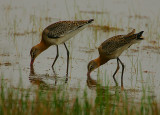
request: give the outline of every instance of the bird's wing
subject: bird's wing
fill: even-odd
[[[85,20],[83,21],[62,21],[55,23],[51,25],[46,28],[48,31],[48,35],[47,33],[48,38],[56,39],[64,36],[69,33],[74,31],[79,28],[91,22],[87,21],[89,20]]]
[[[118,49],[134,40],[134,38],[136,38],[134,34],[129,34],[131,35],[128,34],[126,35],[118,35],[110,38],[103,42],[98,49],[99,50],[99,54],[111,55],[109,54],[111,54]]]

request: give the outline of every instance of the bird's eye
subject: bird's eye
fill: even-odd
[[[34,56],[34,52],[32,52],[32,58]]]
[[[90,70],[94,69],[93,68],[92,64],[90,67]]]
[[[32,51],[31,53],[31,57],[34,58],[35,54],[35,51]]]

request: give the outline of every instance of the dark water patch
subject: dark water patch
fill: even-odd
[[[95,51],[96,49],[85,47],[80,47],[79,50],[80,52],[91,53]]]
[[[139,50],[137,49],[131,49],[129,50],[133,53],[139,52]]]
[[[4,5],[2,8],[7,11],[20,9],[24,7],[16,6],[8,5]]]
[[[160,48],[160,47],[154,46],[143,46],[144,51],[146,49],[159,50]]]
[[[125,89],[126,92],[142,92],[142,90],[136,89]]]
[[[80,13],[93,14],[108,14],[110,12],[104,11],[80,11]]]
[[[0,54],[0,56],[11,56],[8,54]]]
[[[154,41],[149,41],[150,44],[155,45],[157,44],[157,41],[152,40]]]
[[[144,16],[136,14],[133,16],[129,16],[129,18],[133,18],[140,19],[149,19],[149,17],[148,16]]]
[[[0,63],[0,66],[4,66],[2,65],[6,66],[10,66],[13,65],[9,62],[4,62],[6,63]]]
[[[22,32],[24,33],[16,32],[15,31],[14,36],[22,36],[30,34],[36,34],[38,32],[36,31],[29,31],[31,32],[27,31]]]
[[[156,72],[145,70],[142,72],[149,74],[155,74]]]
[[[159,52],[160,47],[158,46],[151,46],[147,45],[149,46],[143,46],[143,50],[151,51],[151,52],[160,54],[160,50]],[[149,53],[149,52],[148,51],[148,53]]]
[[[112,27],[104,25],[105,26],[97,25],[89,25],[89,27],[91,27],[97,30],[101,30],[105,32],[112,31],[124,31],[124,29],[115,27]]]

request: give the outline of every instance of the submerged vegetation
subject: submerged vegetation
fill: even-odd
[[[89,25],[89,27],[96,28],[94,29],[105,31],[103,32],[112,31],[124,31],[124,29],[120,28],[107,26],[93,25]]]
[[[136,97],[132,98],[128,97],[128,92],[127,90],[121,91],[117,88],[113,90],[108,86],[104,87],[103,87],[99,85],[95,85],[96,82],[94,80],[90,79],[87,80],[87,83],[90,83],[90,86],[95,88],[96,97],[94,100],[93,97],[89,97],[87,92],[85,89],[81,96],[77,95],[80,93],[77,89],[76,93],[78,94],[73,97],[70,97],[70,92],[66,90],[65,91],[63,87],[58,86],[53,90],[46,89],[42,89],[39,87],[36,89],[23,89],[21,85],[21,83],[20,82],[18,88],[14,88],[10,86],[7,86],[6,82],[2,77],[0,82],[1,83],[0,90],[0,114],[13,114],[11,113],[18,114],[28,115],[31,114],[48,114],[46,115],[54,114],[61,115],[59,114],[68,115],[80,115],[82,114],[87,115],[92,114],[94,115],[98,114],[125,115],[132,115],[136,114],[147,115],[158,115],[160,107],[157,101],[154,97],[148,95],[148,91],[144,89],[140,102],[136,102]]]

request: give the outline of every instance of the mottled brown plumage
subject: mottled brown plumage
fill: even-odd
[[[69,39],[71,38],[86,27],[89,24],[94,20],[92,18],[91,20],[87,20],[75,21],[63,21],[57,22],[45,28],[42,34],[43,37],[41,38],[47,43],[53,45],[58,45],[64,43]]]
[[[139,32],[140,33],[135,34],[135,29],[132,29],[134,30],[126,35],[120,35],[114,36],[108,39],[101,44],[98,48],[99,53],[99,57],[94,60],[90,61],[88,65],[88,72],[87,74],[89,78],[90,76],[91,71],[92,71],[102,65],[109,61],[111,59],[117,59],[117,68],[114,74],[113,75],[114,80],[117,86],[117,82],[115,78],[115,75],[119,69],[119,63],[121,63],[122,67],[121,84],[122,89],[123,87],[123,77],[124,65],[119,58],[119,57],[124,50],[129,49],[127,48],[131,46],[131,45],[140,41],[144,39],[141,37],[143,33],[143,31]]]
[[[48,33],[46,33],[49,39],[50,38],[56,39],[64,36],[65,36],[65,35],[70,33],[85,25],[89,23],[89,22],[88,20],[85,20],[81,21],[62,21],[55,23],[51,25],[46,28],[45,28],[44,32],[47,32],[48,31]],[[47,31],[45,31],[46,29]]]
[[[132,29],[134,30],[130,33],[126,35],[120,35],[114,36],[108,39],[101,44],[98,49],[100,55],[104,55],[109,56],[115,53],[115,51],[119,50],[124,46],[128,45],[132,45],[133,43],[134,42],[135,42],[137,34],[133,34],[135,33],[135,29]]]
[[[52,24],[44,29],[42,33],[42,39],[40,43],[33,47],[32,48],[30,52],[31,57],[31,61],[30,66],[33,66],[34,61],[37,56],[42,52],[48,48],[52,45],[56,45],[57,49],[57,54],[55,59],[52,65],[52,69],[59,55],[58,45],[63,43],[66,49],[67,53],[67,77],[68,75],[69,58],[69,52],[65,43],[67,40],[71,38],[86,27],[88,27],[86,26],[95,20],[91,19],[89,20],[72,21],[63,21],[57,22],[53,24]]]

